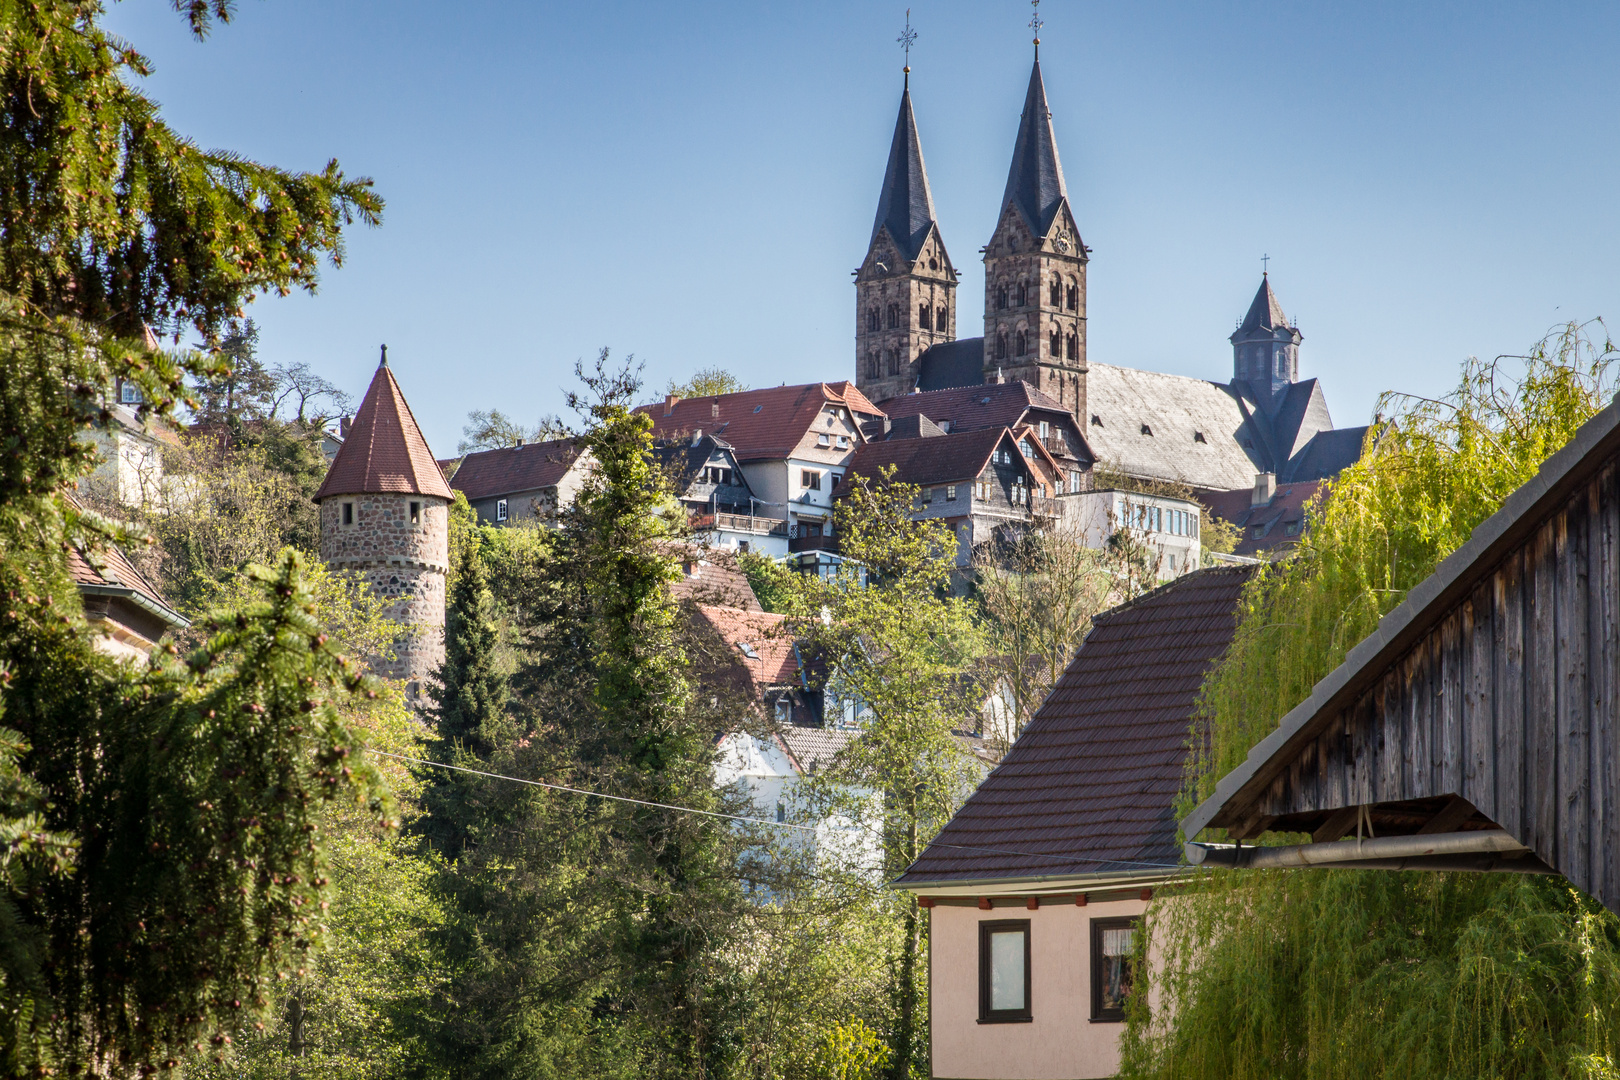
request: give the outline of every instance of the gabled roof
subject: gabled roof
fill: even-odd
[[[847,466],[846,483],[859,477],[876,479],[884,467],[894,465],[896,482],[923,485],[970,481],[978,477],[990,459],[992,453],[1003,439],[1009,440],[1012,454],[1023,460],[1010,431],[1005,428],[988,428],[980,430],[936,437],[892,439],[864,444],[853,456]]]
[[[763,610],[746,576],[737,565],[734,556],[728,551],[703,548],[695,545],[675,545],[675,553],[681,561],[681,576],[669,585],[670,593],[677,601],[690,600],[695,604],[757,612]]]
[[[447,499],[454,497],[385,359],[378,367],[349,431],[313,501],[319,502],[334,495],[370,493],[412,493]]]
[[[972,338],[963,338],[933,345],[919,356],[917,390],[927,392],[974,385],[983,383],[984,340],[983,336]]]
[[[1080,417],[1083,433],[1097,460],[1132,476],[1176,479],[1197,488],[1224,490],[1253,486],[1256,472],[1273,471],[1264,438],[1252,427],[1232,388],[1203,380],[1091,362],[1087,382],[1087,414]]]
[[[905,259],[915,262],[936,218],[908,88],[903,93],[871,238],[875,242],[880,232],[885,228]]]
[[[1035,237],[1045,237],[1066,198],[1066,190],[1038,60],[1033,65],[1002,205],[1003,213],[1008,205],[1016,205]]]
[[[777,738],[789,754],[800,773],[813,773],[826,766],[847,746],[857,733],[845,730],[795,725],[784,725],[777,730]]]
[[[1118,873],[1165,876],[1180,862],[1173,805],[1183,781],[1188,732],[1205,674],[1228,649],[1237,624],[1237,607],[1251,568],[1219,567],[1195,572],[1099,616],[1068,668],[1011,749],[897,884],[924,892],[928,885],[1011,882]]]
[[[100,548],[92,555],[75,547],[68,550],[68,568],[74,582],[82,594],[124,598],[172,627],[182,628],[190,625],[188,620],[172,609],[165,598],[134,566],[117,546],[109,543]]]
[[[796,448],[826,404],[844,405],[856,418],[884,416],[851,382],[815,383],[753,390],[708,397],[677,400],[672,407],[661,402],[637,408],[652,418],[654,438],[667,439],[688,437],[697,430],[718,436],[730,445],[740,462],[786,457]]]
[[[759,693],[768,688],[796,684],[798,677],[798,665],[792,636],[784,627],[785,617],[778,614],[727,607],[697,604],[698,613],[733,651],[733,658],[746,669]]]
[[[1270,285],[1268,275],[1264,275],[1260,286],[1243,321],[1236,332],[1232,335],[1232,339],[1257,331],[1268,332],[1281,328],[1288,328],[1288,322]]]
[[[554,440],[470,453],[462,458],[449,487],[462,492],[469,501],[553,487],[572,469],[580,452],[571,440]]]
[[[1027,382],[1016,380],[997,384],[976,384],[907,395],[886,401],[883,408],[892,419],[922,413],[937,423],[948,421],[952,432],[1015,426],[1031,408],[1069,415],[1066,407]]]
[[[1239,528],[1241,535],[1233,554],[1252,555],[1299,542],[1301,528],[1289,533],[1288,526],[1302,526],[1306,506],[1324,486],[1324,480],[1313,480],[1305,482],[1280,483],[1272,499],[1258,507],[1253,505],[1253,488],[1216,492],[1202,491],[1198,493],[1199,501],[1217,516]],[[1256,528],[1264,530],[1258,538],[1253,534]]]
[[[1279,480],[1296,483],[1328,479],[1360,460],[1369,426],[1318,431],[1289,464]]]

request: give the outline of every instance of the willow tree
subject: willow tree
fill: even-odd
[[[1160,1078],[1610,1076],[1620,1047],[1620,920],[1558,879],[1499,875],[1309,871],[1202,873],[1180,901],[1158,905],[1146,935],[1165,963],[1146,971],[1150,989],[1132,1001],[1123,1075]],[[1373,432],[1362,460],[1337,477],[1325,502],[1315,505],[1295,558],[1269,566],[1253,580],[1231,651],[1206,681],[1184,809],[1202,797],[1390,611],[1612,396],[1614,347],[1571,324],[1524,358],[1467,363],[1458,389],[1444,399],[1383,398],[1379,411],[1394,418]]]
[[[99,3],[0,4],[0,553],[0,702],[9,731],[0,737],[0,768],[12,774],[0,796],[0,829],[31,834],[0,873],[0,1073],[37,1075],[52,1069],[114,1077],[175,1065],[187,1054],[226,1043],[228,1029],[268,1004],[267,988],[297,973],[321,932],[326,875],[318,810],[334,797],[356,798],[374,820],[391,821],[380,783],[339,711],[368,688],[363,674],[325,639],[297,555],[258,571],[255,601],[204,621],[204,645],[183,659],[172,647],[146,666],[118,664],[98,651],[67,568],[70,549],[95,553],[108,536],[141,542],[64,498],[95,461],[86,430],[110,419],[107,403],[117,379],[140,388],[144,419],[168,416],[191,378],[223,370],[212,356],[160,353],[154,338],[190,328],[217,343],[256,294],[315,288],[321,258],[340,259],[342,229],[356,218],[375,223],[382,207],[366,180],[347,180],[334,162],[317,174],[290,173],[221,152],[203,152],[169,128],[139,86],[147,61],[101,28]],[[226,0],[184,6],[196,34],[230,15]]]

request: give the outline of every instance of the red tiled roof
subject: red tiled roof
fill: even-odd
[[[536,490],[555,485],[572,467],[580,452],[570,440],[551,441],[470,453],[463,458],[450,483],[451,488],[461,491],[470,500],[512,493]]]
[[[670,585],[670,592],[676,601],[691,600],[694,604],[759,612],[763,610],[746,576],[737,565],[734,557],[727,551],[678,546],[674,554],[681,560],[681,576]]]
[[[909,394],[885,400],[883,409],[891,418],[921,414],[935,422],[948,421],[953,432],[983,429],[1012,427],[1022,419],[1029,408],[1037,408],[1067,414],[1069,410],[1065,406],[1030,384],[1020,380],[1006,383],[977,385]]]
[[[1302,525],[1306,506],[1326,485],[1326,481],[1314,480],[1279,485],[1272,501],[1258,507],[1252,506],[1252,490],[1247,488],[1224,491],[1199,490],[1195,496],[1215,515],[1239,527],[1241,535],[1235,554],[1251,555],[1284,545],[1299,542],[1301,528],[1289,534],[1287,525]],[[1254,537],[1256,526],[1266,530],[1261,537]]]
[[[1251,567],[1219,567],[1195,572],[1100,616],[1060,680],[1012,748],[898,883],[902,885],[1118,872],[1153,873],[1180,863],[1173,803],[1181,787],[1190,725],[1205,674],[1227,650],[1237,625],[1237,607]]]
[[[172,610],[168,602],[158,591],[129,561],[121,549],[109,543],[96,552],[105,569],[98,570],[78,548],[70,548],[68,554],[69,571],[74,583],[81,588],[104,589],[126,589],[140,596],[163,612],[167,621],[174,625],[185,625],[186,621]]]
[[[415,493],[449,500],[454,497],[387,363],[380,365],[344,440],[314,500],[318,502],[333,495],[371,493]]]
[[[846,406],[855,416],[882,417],[883,413],[849,382],[781,386],[701,398],[681,399],[671,408],[660,402],[638,408],[653,420],[653,436],[658,439],[681,438],[699,430],[728,442],[740,462],[785,457],[797,447],[824,405],[832,402]]]
[[[884,467],[894,465],[896,482],[922,485],[970,481],[979,476],[1002,438],[1012,439],[1010,433],[1003,428],[978,430],[943,436],[895,439],[865,444],[858,449],[848,464],[846,478],[852,480],[858,477],[876,478]]]
[[[696,609],[734,651],[736,660],[745,667],[761,693],[766,687],[788,685],[797,681],[798,666],[793,647],[794,641],[783,625],[785,617],[778,614],[699,604]],[[745,644],[755,655],[751,657],[741,648]]]

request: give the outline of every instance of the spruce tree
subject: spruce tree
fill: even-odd
[[[0,741],[19,768],[0,796],[0,829],[27,822],[36,857],[0,878],[7,930],[0,960],[0,1068],[7,1076],[62,1071],[117,1077],[173,1066],[265,1007],[267,986],[298,971],[305,951],[321,938],[326,870],[316,810],[333,797],[355,798],[383,823],[391,822],[379,780],[342,718],[351,696],[368,692],[364,676],[325,641],[296,554],[257,572],[258,601],[206,620],[204,646],[182,659],[171,646],[146,666],[117,663],[98,650],[67,569],[68,551],[142,539],[78,509],[64,496],[96,463],[87,428],[110,421],[109,399],[117,379],[141,390],[143,419],[170,416],[189,378],[225,370],[213,356],[159,352],[147,334],[191,328],[216,343],[256,294],[315,288],[321,257],[340,258],[342,229],[356,218],[376,222],[382,206],[365,181],[346,180],[334,162],[318,174],[291,173],[222,153],[202,153],[167,126],[137,86],[146,60],[101,28],[99,3],[0,5],[0,493],[0,698],[9,732]],[[230,9],[219,0],[185,8],[198,36]]]

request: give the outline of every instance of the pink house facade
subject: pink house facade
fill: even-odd
[[[1063,676],[1012,748],[897,884],[929,912],[931,1067],[939,1080],[1089,1080],[1116,1074],[1138,924],[1150,904],[1184,872],[1172,806],[1182,782],[1189,726],[1203,677],[1232,641],[1239,599],[1251,572],[1246,566],[1196,571],[1101,616]]]

